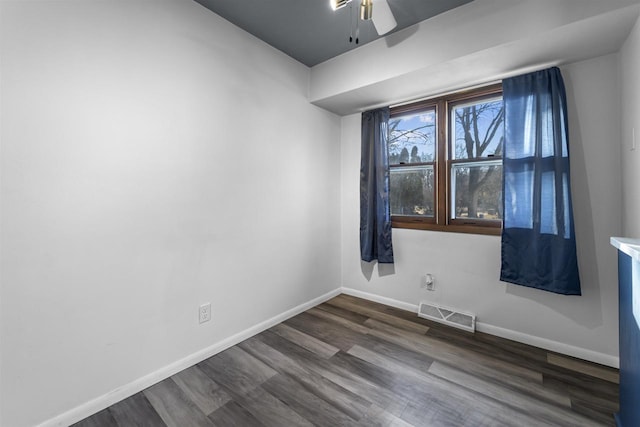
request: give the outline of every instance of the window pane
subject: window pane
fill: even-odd
[[[391,117],[389,121],[389,160],[390,164],[404,164],[428,162],[434,161],[435,157],[435,145],[436,143],[435,122],[436,117],[435,110],[422,111],[422,112]]]
[[[483,162],[470,164],[458,164],[452,165],[452,212],[452,218],[497,219],[502,219],[501,197],[502,191],[502,166],[500,162]]]
[[[390,172],[390,193],[391,215],[397,215],[434,217],[434,179],[433,166],[427,166],[404,168],[392,168]]]
[[[451,120],[454,125],[452,131],[453,150],[452,157],[458,159],[485,158],[495,156],[502,157],[504,129],[504,110],[502,98],[490,100],[484,100],[480,102],[460,104],[453,107],[451,113]]]

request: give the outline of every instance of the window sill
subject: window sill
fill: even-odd
[[[426,222],[420,219],[396,219],[392,218],[392,228],[423,230],[474,234],[500,236],[503,228],[493,225],[476,225],[454,224],[443,225],[439,224]]]

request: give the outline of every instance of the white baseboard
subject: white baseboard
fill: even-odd
[[[616,368],[619,368],[619,357],[597,352],[563,343],[515,331],[480,322],[476,322],[476,329],[481,332],[548,350],[596,363]],[[418,305],[408,303],[370,293],[343,287],[342,293],[365,299],[398,308],[417,313],[418,311]]]
[[[407,303],[397,300],[381,296],[374,294],[361,291],[350,288],[342,287],[342,293],[356,297],[383,304],[397,308],[416,313],[418,313],[418,305]]]
[[[238,333],[147,375],[131,382],[44,422],[37,427],[65,427],[75,423],[147,388],[179,372],[204,360],[265,330],[336,296],[342,292],[340,287],[321,296],[293,308]]]
[[[551,340],[511,330],[480,322],[476,322],[476,328],[478,331],[530,345],[555,352],[615,368],[619,368],[619,357],[614,356]]]

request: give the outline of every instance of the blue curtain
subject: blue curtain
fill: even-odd
[[[389,114],[389,107],[378,109],[362,113],[360,191],[360,237],[361,259],[368,262],[376,260],[380,263],[393,263],[392,233],[389,198],[388,126]]]
[[[581,295],[577,261],[570,188],[567,109],[564,83],[559,69],[555,67],[549,69],[503,80],[503,93],[505,113],[505,125],[503,201],[502,263],[500,279],[507,282],[567,295]]]

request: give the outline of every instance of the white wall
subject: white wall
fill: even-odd
[[[623,216],[623,236],[640,238],[640,95],[640,18],[621,50],[622,83],[624,88],[622,95],[622,159],[624,205]],[[635,150],[632,150],[632,137],[635,132]]]
[[[617,356],[617,281],[615,252],[608,242],[610,236],[620,232],[620,216],[621,196],[620,183],[619,120],[620,109],[618,56],[614,54],[569,65],[562,69],[568,92],[573,198],[583,296],[577,297],[559,295],[500,282],[500,237],[426,231],[393,229],[393,240],[396,263],[394,269],[384,266],[373,268],[359,260],[358,216],[360,115],[345,116],[342,120],[342,214],[343,286],[410,304],[418,304],[422,299],[476,313],[482,330],[566,352],[603,363],[614,364]],[[427,292],[420,287],[422,277],[429,272],[436,277],[436,292]]]
[[[189,0],[161,1],[59,1],[2,1],[0,29],[2,59],[1,202],[1,392],[2,412],[0,425],[14,427],[34,425],[138,379],[250,327],[340,286],[339,193],[340,118],[307,103],[308,69]],[[198,304],[211,301],[214,320],[201,326],[197,321]]]

